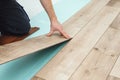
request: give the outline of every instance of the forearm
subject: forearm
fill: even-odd
[[[50,33],[49,31],[48,36],[50,36],[56,31],[60,32],[60,34],[64,36],[64,37],[68,39],[71,37],[63,30],[62,26],[57,19],[57,18],[52,5],[52,1],[50,0],[40,0],[40,1],[47,13],[49,17],[51,23],[50,27],[51,25]]]
[[[40,1],[47,13],[51,22],[51,23],[58,20],[57,19],[57,18],[52,5],[52,1],[50,0],[40,0]]]

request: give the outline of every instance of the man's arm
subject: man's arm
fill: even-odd
[[[63,35],[66,39],[67,37],[67,39],[71,37],[63,30],[62,26],[57,19],[57,18],[52,5],[52,1],[50,0],[40,0],[40,1],[47,13],[49,17],[51,24],[51,28],[49,34],[48,32],[48,36],[51,36],[55,31],[59,31],[61,35]]]

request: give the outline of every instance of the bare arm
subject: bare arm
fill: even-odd
[[[57,19],[56,15],[53,8],[52,1],[50,0],[40,0],[40,1],[47,13],[49,17],[51,24],[51,29],[49,33],[48,32],[48,36],[51,36],[55,31],[59,31],[65,38],[70,38],[70,36],[65,32],[64,31],[62,27],[62,26]]]

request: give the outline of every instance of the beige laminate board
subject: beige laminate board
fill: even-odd
[[[116,18],[114,22],[111,26],[113,28],[120,30],[120,13]]]
[[[111,0],[108,4],[108,6],[115,7],[115,8],[119,8],[120,10],[120,0]],[[120,29],[120,14],[119,14],[114,23],[114,24],[111,25],[111,27],[118,29]],[[117,27],[116,25],[117,23]]]
[[[71,75],[72,75],[75,70],[88,54],[89,51],[93,48],[96,43],[100,38],[103,34],[108,28],[118,14],[120,12],[116,9],[111,7],[106,6],[83,28],[69,43],[54,57],[43,69],[36,74],[36,77],[40,77],[45,79],[48,80],[68,80]],[[78,79],[73,79],[76,80]]]
[[[72,76],[69,80],[106,80],[109,75],[109,74],[115,63],[120,54],[120,47],[119,42],[120,44],[120,31],[116,29],[112,28],[109,28],[105,33],[104,35],[99,41],[89,54],[83,62]]]
[[[112,70],[110,74],[112,76],[116,77],[120,79],[120,57],[119,57],[116,63],[115,64],[115,65]],[[120,48],[120,47],[119,46],[119,48]]]
[[[112,76],[107,76],[109,77],[105,80],[120,80],[120,78],[119,78]]]
[[[0,64],[4,63],[9,61],[23,56],[28,54],[36,52],[36,51],[44,49],[54,45],[60,43],[64,41],[65,41],[67,40],[59,36],[54,35],[54,36],[51,37],[41,36],[27,40],[17,42],[2,46],[0,46]],[[81,10],[79,11],[63,24],[64,30],[72,37],[77,34],[79,30],[80,31],[99,11],[100,10],[110,1],[108,0],[92,0],[88,5]]]
[[[120,9],[120,0],[112,0],[107,4],[110,6],[115,7]]]
[[[120,80],[120,67],[119,69],[120,65],[120,61],[119,63],[120,59],[118,59],[117,62],[114,67],[107,80]],[[120,30],[120,13],[117,18],[116,18],[114,22],[111,26],[113,28]],[[111,0],[108,4],[108,5],[113,7],[118,8],[120,9],[120,0]]]

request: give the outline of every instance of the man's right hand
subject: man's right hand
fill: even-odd
[[[49,36],[53,35],[55,31],[58,31],[61,35],[67,39],[71,38],[70,37],[63,29],[61,24],[57,21],[58,22],[55,22],[51,23],[51,27],[50,32],[46,35]]]

